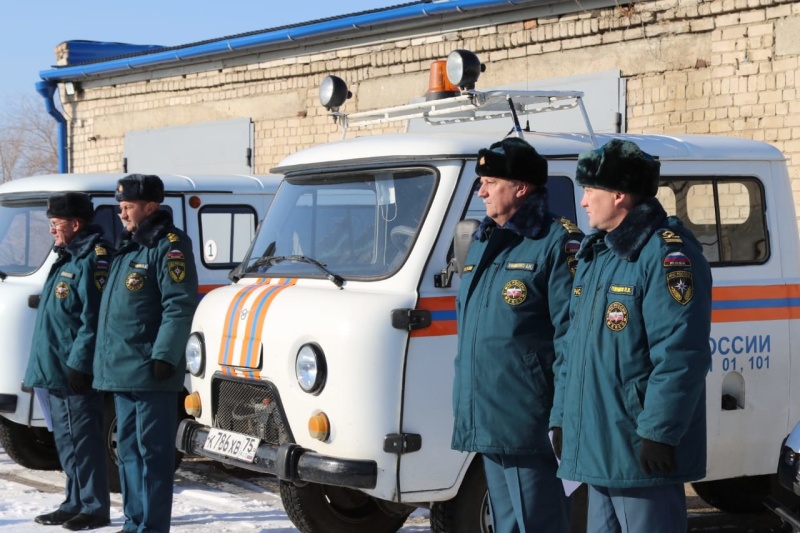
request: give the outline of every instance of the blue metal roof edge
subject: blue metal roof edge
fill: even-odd
[[[533,0],[434,0],[421,2],[414,4],[403,4],[396,7],[378,11],[374,11],[288,27],[275,30],[201,43],[195,46],[181,47],[112,60],[40,71],[39,75],[42,80],[56,83],[65,81],[78,80],[85,77],[152,67],[169,63],[243,50],[273,44],[284,43],[317,37],[349,30],[360,30],[375,24],[384,24],[439,15],[445,15],[506,5],[518,5],[538,1]]]
[[[74,64],[101,61],[116,57],[141,53],[151,53],[156,51],[163,50],[168,47],[157,45],[142,45],[112,42],[102,42],[83,40],[71,40],[67,42],[70,62]]]

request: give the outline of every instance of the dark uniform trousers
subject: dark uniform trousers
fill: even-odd
[[[123,531],[133,533],[164,533],[169,532],[173,494],[173,477],[175,458],[175,438],[177,430],[178,402],[178,392],[161,391],[157,392],[115,392],[115,401],[117,416],[117,429],[120,479],[124,504],[124,514],[128,519],[123,527]]]
[[[65,501],[59,506],[59,510],[73,514],[81,513],[105,517],[109,515],[110,500],[103,434],[103,399],[101,393],[94,391],[84,394],[67,394],[66,391],[49,390],[49,401],[54,437],[61,465],[66,477]]]
[[[589,485],[588,524],[587,533],[635,533],[639,532],[656,533],[674,533],[687,531],[687,513],[684,486],[679,483],[649,487],[609,488]]]
[[[556,476],[557,464],[554,454],[550,453],[515,455],[484,454],[483,459],[490,499],[490,508],[494,533],[566,533],[569,528],[569,501],[565,495],[561,480]]]

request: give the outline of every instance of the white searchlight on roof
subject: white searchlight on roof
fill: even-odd
[[[446,71],[447,77],[452,83],[463,91],[473,90],[478,79],[481,73],[485,71],[485,65],[481,63],[477,55],[468,50],[458,49],[449,54],[446,61]]]
[[[332,75],[328,75],[321,82],[319,90],[319,98],[320,102],[328,111],[337,112],[347,99],[351,98],[352,94],[348,89],[346,82],[337,76]]]

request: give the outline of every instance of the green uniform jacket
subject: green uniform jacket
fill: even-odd
[[[188,236],[173,225],[171,217],[168,212],[158,211],[142,222],[129,240],[124,240],[120,248],[114,255],[107,286],[102,299],[94,366],[94,387],[99,390],[116,391],[181,391],[185,376],[185,345],[189,335],[193,314],[198,302],[198,280],[191,242]],[[154,376],[153,363],[157,358],[175,366],[175,375],[164,381],[157,381]]]
[[[568,308],[576,253],[583,235],[575,225],[548,212],[546,188],[537,190],[503,227],[499,227],[487,216],[478,229],[469,251],[457,299],[458,342],[453,393],[454,426],[451,447],[457,450],[501,454],[526,454],[552,452],[548,438],[548,419],[553,397],[553,366],[568,326]]]
[[[92,373],[98,315],[102,293],[108,277],[111,248],[103,238],[101,227],[92,224],[76,235],[67,246],[53,248],[59,255],[51,268],[44,286],[38,308],[30,356],[24,380],[25,386],[67,391],[67,375],[68,367],[86,374]]]
[[[562,426],[563,440],[559,477],[605,487],[627,488],[682,483],[703,478],[706,473],[706,417],[705,380],[710,364],[711,272],[697,239],[674,217],[668,217],[660,203],[654,198],[636,206],[613,232],[591,234],[582,243],[571,303],[568,346],[556,380],[556,391],[550,426]],[[676,446],[677,472],[645,475],[639,465],[641,438]]]

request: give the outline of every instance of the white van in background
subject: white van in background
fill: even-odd
[[[22,386],[29,355],[39,295],[55,257],[46,210],[48,196],[56,192],[81,191],[92,195],[95,211],[95,223],[101,226],[110,242],[115,243],[123,228],[118,217],[118,203],[114,200],[115,182],[125,174],[57,174],[18,179],[0,185],[0,334],[3,346],[2,367],[0,374],[0,443],[11,458],[20,465],[33,469],[59,469],[60,465],[51,433],[47,430],[41,409],[32,392]],[[175,224],[189,235],[194,243],[201,295],[228,282],[227,275],[244,258],[260,220],[264,217],[280,182],[280,177],[235,175],[199,176],[159,175],[165,184],[165,199],[161,207],[172,213]],[[113,403],[109,394],[105,429],[109,461],[116,460]],[[119,484],[117,467],[108,469],[112,490],[118,490]]]
[[[759,508],[775,474],[774,451],[800,414],[800,321],[800,263],[797,222],[785,157],[775,147],[757,141],[713,136],[594,134],[582,105],[582,93],[551,91],[476,91],[461,81],[456,96],[357,114],[338,113],[348,90],[340,78],[325,79],[320,98],[345,128],[408,119],[450,124],[487,119],[484,134],[440,133],[363,136],[312,147],[285,158],[275,170],[285,179],[232,285],[213,290],[198,306],[186,352],[191,376],[185,408],[194,419],[182,420],[177,439],[178,450],[279,477],[283,503],[296,528],[305,533],[353,532],[380,533],[396,531],[415,507],[429,507],[434,533],[489,532],[485,481],[481,463],[471,454],[451,451],[453,362],[456,354],[456,300],[460,270],[477,221],[485,215],[474,170],[476,154],[514,129],[548,159],[551,210],[590,231],[574,178],[578,155],[617,137],[631,140],[660,160],[662,180],[658,195],[668,213],[679,216],[700,241],[713,270],[712,363],[707,379],[708,477],[693,486],[701,498],[726,511],[743,512]],[[535,128],[537,112],[581,112],[586,122],[586,133],[546,134],[522,131],[518,118],[527,115]],[[480,71],[465,54],[461,64]]]

